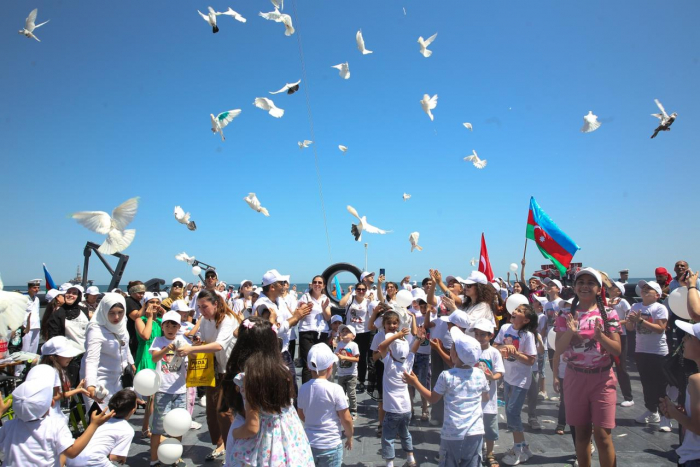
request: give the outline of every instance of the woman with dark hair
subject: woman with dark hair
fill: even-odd
[[[130,350],[132,355],[136,355],[138,344],[135,321],[141,318],[141,302],[146,291],[145,285],[139,280],[128,282],[128,296],[125,300],[126,306],[126,315],[128,318],[126,325],[130,340],[129,339]]]
[[[65,298],[63,293],[58,293],[58,289],[53,289],[46,293],[47,306],[44,312],[41,324],[41,336],[44,341],[49,340],[48,331],[48,322],[54,311],[58,310],[65,302]],[[55,293],[51,294],[52,290]]]
[[[495,315],[496,311],[494,308],[496,294],[495,290],[489,283],[485,274],[478,271],[472,271],[470,275],[463,281],[465,296],[465,300],[463,308],[467,314],[470,325],[467,330],[469,331],[474,323],[482,319],[487,319],[492,322],[495,328],[496,324]]]
[[[302,385],[311,379],[311,372],[308,368],[306,360],[310,349],[314,345],[322,342],[327,343],[329,328],[328,323],[331,317],[330,299],[323,293],[324,289],[324,280],[322,276],[318,275],[313,277],[310,291],[302,295],[297,304],[311,303],[312,307],[311,312],[298,322],[299,342],[299,356],[302,366]]]
[[[224,298],[215,291],[203,290],[197,296],[197,302],[201,315],[195,328],[201,333],[201,344],[195,340],[195,345],[180,347],[177,352],[183,357],[193,353],[215,353],[215,386],[206,388],[206,412],[207,424],[212,442],[216,447],[205,459],[212,460],[225,455],[225,438],[229,430],[231,423],[229,416],[220,412],[221,400],[221,383],[224,379],[228,360],[236,341],[235,335],[241,320],[240,316],[234,313],[226,304]]]
[[[385,286],[386,292],[385,295],[382,289],[382,285],[385,281],[385,276],[381,274],[378,278],[377,296],[380,303],[386,303],[390,305],[395,303],[395,299],[399,289],[395,282],[387,282]]]
[[[357,332],[354,341],[358,345],[360,354],[360,359],[358,363],[358,381],[357,392],[361,393],[365,391],[365,384],[369,351],[372,337],[369,326],[368,321],[370,317],[370,301],[367,297],[368,292],[367,285],[363,282],[358,282],[355,287],[354,293],[348,293],[338,304],[346,309],[345,320],[347,325],[352,325]]]
[[[520,294],[525,296],[529,298],[531,293],[529,288],[525,283],[524,281],[518,281],[513,284],[513,293],[516,294]]]
[[[64,301],[63,305],[50,314],[47,323],[47,338],[50,339],[57,336],[64,336],[71,340],[85,349],[86,343],[86,334],[89,321],[87,309],[80,304],[83,295],[77,287],[70,287],[63,296]],[[75,357],[65,369],[72,387],[76,387],[80,380],[81,362],[80,357]]]
[[[146,369],[156,369],[156,365],[149,350],[156,338],[163,335],[161,325],[162,317],[164,310],[161,306],[160,296],[152,292],[146,292],[142,300],[143,304],[139,311],[141,316],[135,321],[136,337],[138,342],[135,357],[136,372]],[[149,421],[153,408],[154,398],[149,396],[146,403],[142,426],[141,436],[145,439],[150,438]]]

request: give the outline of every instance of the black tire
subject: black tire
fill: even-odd
[[[360,281],[361,270],[352,264],[346,263],[335,263],[327,268],[322,274],[323,279],[326,286],[325,294],[328,296],[334,306],[338,306],[341,299],[337,299],[332,295],[333,281],[334,277],[340,273],[344,272],[348,272],[354,275],[359,283]]]

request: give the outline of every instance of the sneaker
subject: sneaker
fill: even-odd
[[[529,447],[529,445],[525,444],[522,451],[521,458],[521,462],[523,463],[533,457],[533,453],[531,451]]]
[[[634,401],[632,400],[625,400],[620,404],[622,408],[623,407],[629,407],[634,406]]]
[[[192,421],[191,424],[190,429],[198,430],[199,429],[202,427],[202,424],[195,421]]]
[[[531,418],[533,419],[529,419],[528,424],[529,425],[531,430],[540,430],[543,428],[542,427],[538,419],[536,418]]]
[[[547,400],[548,398],[546,391],[543,391],[538,393],[538,400]]]
[[[671,420],[663,416],[660,417],[660,422],[659,431],[664,432],[671,432],[672,430]]]
[[[365,392],[366,388],[364,383],[359,383],[356,388],[356,392],[357,394],[361,394]]]
[[[660,422],[660,415],[657,413],[651,413],[651,412],[647,410],[639,417],[635,419],[636,422],[641,424],[658,423]]]
[[[206,407],[206,396],[202,396],[199,401],[199,405],[202,407]]]
[[[509,450],[507,451],[501,460],[501,462],[507,465],[519,465],[523,460],[523,451],[521,447],[514,446]]]

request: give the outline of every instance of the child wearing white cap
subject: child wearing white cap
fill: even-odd
[[[332,373],[333,366],[337,361],[337,357],[324,342],[312,346],[307,355],[307,365],[311,373],[312,379],[303,384],[299,389],[298,402],[298,413],[300,418],[304,423],[305,431],[310,444],[314,462],[317,467],[334,467],[342,464],[343,452],[343,444],[341,438],[341,424],[346,437],[345,448],[351,451],[353,442],[353,422],[349,409],[348,401],[342,387],[328,380]]]
[[[340,338],[335,353],[339,358],[337,374],[338,383],[346,393],[349,400],[349,410],[354,420],[357,415],[357,407],[356,392],[358,372],[357,368],[360,357],[360,353],[358,344],[354,342],[356,334],[354,326],[350,325],[341,325],[339,328]]]
[[[70,389],[70,382],[67,374],[65,370],[74,358],[80,354],[84,353],[84,349],[79,347],[79,345],[63,336],[57,336],[50,339],[43,344],[41,351],[42,357],[40,363],[51,367],[54,370],[47,375],[47,379],[51,379],[51,373],[53,373],[54,381],[54,404],[50,415],[57,415],[65,419],[61,407],[61,401],[70,399],[77,394],[88,394],[85,388],[85,379],[81,380],[76,389]],[[40,367],[38,366],[29,371],[34,372]]]
[[[480,466],[484,431],[482,404],[489,400],[489,383],[479,365],[479,360],[482,354],[481,343],[454,326],[449,330],[453,340],[450,356],[454,367],[441,373],[432,392],[425,388],[414,374],[406,373],[404,377],[408,383],[416,387],[419,392],[428,399],[431,404],[444,397],[444,421],[441,431],[440,454],[440,465],[475,467]]]

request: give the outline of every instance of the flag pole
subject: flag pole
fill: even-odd
[[[523,260],[525,259],[527,247],[527,242],[528,238],[526,236],[524,249],[523,256]]]

